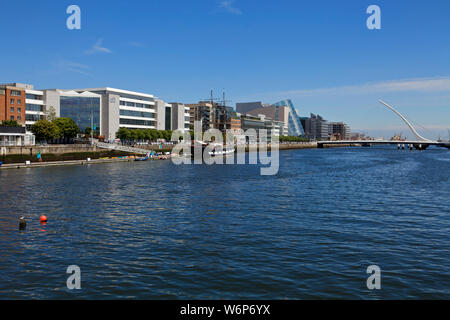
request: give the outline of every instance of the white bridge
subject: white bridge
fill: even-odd
[[[407,125],[417,140],[400,141],[390,140],[364,140],[332,141],[317,141],[318,148],[322,148],[326,145],[358,145],[367,146],[381,144],[379,145],[390,144],[398,145],[399,148],[405,148],[405,146],[411,148],[415,148],[419,150],[423,150],[427,149],[430,145],[434,145],[442,147],[450,148],[450,142],[443,142],[430,140],[424,137],[419,134],[408,120],[399,112],[396,109],[380,99],[379,102],[391,110],[399,116]]]

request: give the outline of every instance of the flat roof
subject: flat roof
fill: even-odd
[[[92,97],[99,98],[102,96],[101,95],[91,92],[86,91],[82,91],[78,92],[74,90],[54,89],[45,89],[43,90],[44,92],[49,91],[53,91],[63,96],[85,97]]]
[[[78,91],[107,91],[120,93],[132,95],[141,96],[151,98],[155,98],[154,95],[150,94],[143,93],[132,91],[114,88],[108,87],[104,87],[100,88],[91,88],[77,89],[73,89],[71,90]]]

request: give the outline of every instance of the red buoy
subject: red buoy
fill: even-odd
[[[47,217],[44,215],[43,214],[40,218],[40,222],[42,223],[46,223],[47,221]]]

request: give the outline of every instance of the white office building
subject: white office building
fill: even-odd
[[[74,89],[78,92],[90,92],[101,96],[101,133],[106,139],[111,140],[116,138],[116,133],[120,128],[137,129],[159,129],[157,123],[158,119],[157,104],[156,98],[151,94],[137,92],[107,87],[102,88]],[[164,119],[165,113],[158,115]]]
[[[189,131],[190,127],[190,108],[181,103],[170,103],[171,107],[170,128],[170,130],[177,131],[186,132],[184,131]]]

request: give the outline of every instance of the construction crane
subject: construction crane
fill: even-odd
[[[225,91],[223,91],[223,94],[222,99],[218,98],[214,98],[213,89],[211,89],[211,91],[210,98],[205,99],[202,101],[208,101],[214,106],[215,103],[220,104],[218,103],[222,103],[225,107],[227,102],[233,102],[230,100],[226,100],[225,95]]]

